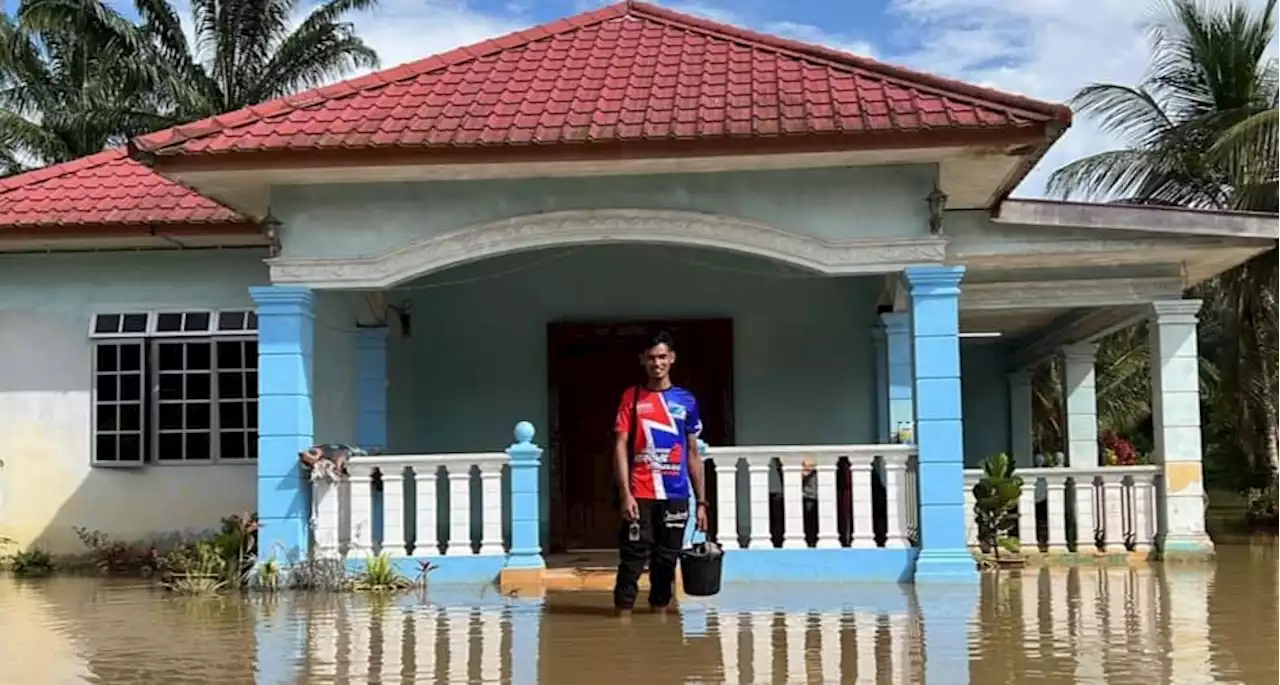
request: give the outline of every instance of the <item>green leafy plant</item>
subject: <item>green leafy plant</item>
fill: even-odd
[[[369,557],[363,570],[354,574],[352,578],[352,590],[368,592],[396,592],[410,589],[415,586],[415,582],[397,570],[391,559],[385,552],[376,556]]]
[[[7,561],[12,574],[19,577],[30,578],[46,577],[53,574],[56,570],[54,561],[51,555],[47,552],[38,548],[33,548],[25,550],[21,550],[11,555]]]
[[[1006,453],[1000,453],[990,456],[982,463],[983,476],[972,490],[975,500],[975,516],[980,544],[985,549],[990,549],[999,558],[1001,548],[1011,551],[1012,538],[1018,527],[1017,505],[1022,491],[1023,479],[1015,473],[1015,465]]]
[[[222,552],[216,545],[210,542],[201,542],[196,545],[194,558],[183,558],[184,566],[170,575],[169,579],[162,583],[164,587],[178,594],[196,596],[216,594],[229,586],[227,561]]]
[[[159,566],[159,553],[154,545],[141,545],[112,539],[100,531],[77,526],[72,528],[88,552],[89,561],[102,575],[135,575],[150,576]]]

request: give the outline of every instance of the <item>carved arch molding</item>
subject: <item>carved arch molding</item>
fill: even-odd
[[[268,261],[272,283],[307,286],[318,289],[384,289],[447,268],[506,254],[563,246],[606,244],[662,244],[726,250],[766,258],[824,274],[835,275],[890,272],[913,265],[942,263],[945,255],[946,239],[931,236],[827,241],[739,218],[693,212],[642,210],[571,210],[513,217],[433,236],[375,255],[346,258],[276,258]]]

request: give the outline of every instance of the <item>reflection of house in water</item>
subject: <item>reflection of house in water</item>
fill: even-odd
[[[1163,575],[1146,568],[1089,567],[1066,569],[1033,569],[986,580],[980,598],[962,588],[836,587],[798,592],[747,586],[729,587],[717,598],[684,601],[679,614],[666,620],[638,613],[629,624],[608,618],[608,597],[581,593],[530,600],[495,599],[467,606],[460,597],[438,597],[429,605],[418,597],[404,597],[380,606],[349,596],[309,610],[303,682],[360,682],[412,677],[418,682],[633,682],[632,676],[645,682],[824,683],[1008,682],[1011,674],[1085,683],[1190,683],[1226,677],[1235,668],[1210,659],[1207,596],[1212,575],[1203,569],[1171,569]]]

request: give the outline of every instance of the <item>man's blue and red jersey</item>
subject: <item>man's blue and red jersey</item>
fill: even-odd
[[[637,420],[633,449],[634,460],[630,480],[630,489],[633,497],[639,500],[688,499],[691,495],[687,461],[687,442],[701,432],[702,426],[696,401],[693,394],[682,388],[673,387],[660,391],[633,387],[623,393],[615,423],[615,431],[624,434],[630,433],[633,407]]]

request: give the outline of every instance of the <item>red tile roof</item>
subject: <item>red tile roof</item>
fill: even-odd
[[[173,225],[250,223],[245,217],[197,192],[160,175],[140,162],[128,158],[123,149],[113,149],[68,162],[53,165],[0,180],[0,236],[7,229],[39,227]]]
[[[144,136],[133,142],[138,151],[157,155],[197,155],[238,152],[275,152],[350,149],[471,148],[536,144],[625,143],[637,141],[744,138],[756,140],[819,134],[954,132],[997,129],[1039,132],[1048,122],[1070,123],[1068,108],[923,74],[849,54],[748,31],[637,2],[624,2],[348,81]]]

